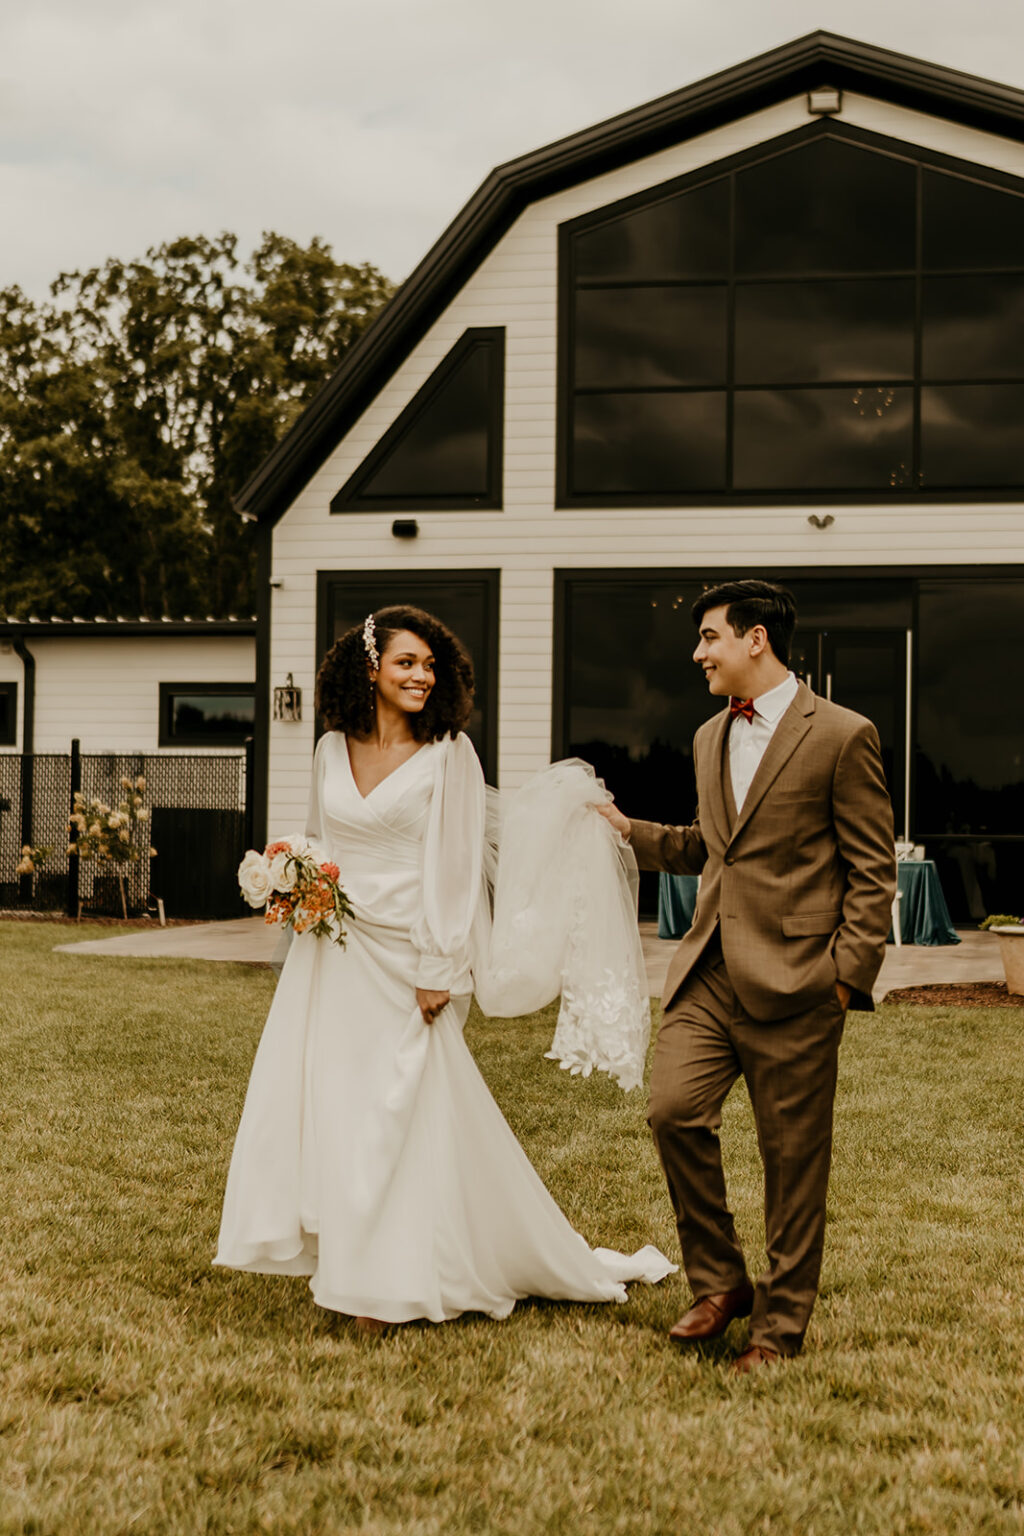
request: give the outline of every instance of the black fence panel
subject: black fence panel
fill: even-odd
[[[252,914],[240,896],[236,872],[244,850],[245,811],[208,808],[157,808],[152,811],[153,844],[160,852],[152,862],[150,875],[152,892],[162,899],[167,915],[214,919]]]
[[[240,916],[249,911],[239,896],[236,873],[246,840],[247,762],[244,755],[109,753],[83,755],[75,760],[83,794],[114,808],[142,781],[141,793],[147,818],[136,827],[133,842],[139,859],[120,864],[68,855],[68,822],[72,798],[72,756],[55,754],[0,754],[0,909],[75,910],[101,915],[122,915],[121,875],[129,915],[154,910],[159,897],[169,917],[218,918]],[[25,843],[52,850],[36,875],[19,876],[15,870]]]

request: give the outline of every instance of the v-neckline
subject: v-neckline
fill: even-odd
[[[367,803],[377,790],[399,773],[423,751],[431,743],[423,743],[411,754],[375,784],[364,794],[359,787],[350,758],[347,736],[343,735],[343,747],[346,764],[352,784],[361,802]]]

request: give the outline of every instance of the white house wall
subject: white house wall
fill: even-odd
[[[124,751],[157,751],[159,729],[159,683],[254,683],[255,673],[255,640],[250,636],[90,636],[50,637],[29,633],[25,641],[36,662],[35,751],[66,752],[73,737],[79,738],[83,752]],[[0,651],[0,681],[18,681],[18,747],[5,750],[20,750],[24,700],[24,680],[21,661],[13,651]]]
[[[678,568],[950,564],[1024,561],[1024,524],[1020,504],[829,506],[835,521],[825,532],[808,526],[812,505],[555,511],[558,227],[568,220],[803,126],[810,121],[802,95],[534,203],[524,211],[294,502],[275,529],[273,575],[283,583],[273,593],[271,684],[282,684],[288,671],[303,688],[311,691],[316,665],[316,571],[372,571],[411,566],[424,570],[500,569],[499,779],[512,786],[549,758],[551,740],[553,572],[557,567]],[[504,512],[416,513],[420,532],[414,543],[393,538],[389,513],[330,515],[328,504],[467,327],[506,327]],[[1024,145],[858,95],[844,94],[842,121],[919,146],[1024,177]],[[313,724],[309,708],[303,723],[271,726],[270,831],[293,827],[304,815]]]

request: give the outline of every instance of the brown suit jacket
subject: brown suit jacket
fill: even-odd
[[[820,1006],[840,980],[852,989],[852,1007],[872,1009],[871,990],[883,958],[896,882],[893,820],[876,729],[868,719],[818,697],[801,682],[795,698],[777,725],[738,815],[733,812],[725,747],[730,716],[727,709],[700,727],[693,742],[699,809],[692,827],[631,821],[631,841],[641,868],[703,876],[693,924],[670,962],[662,1002],[668,1008],[719,925],[722,950],[730,981],[743,1008],[754,1020],[772,1021]]]

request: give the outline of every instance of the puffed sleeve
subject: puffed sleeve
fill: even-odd
[[[305,836],[318,844],[322,844],[322,803],[321,788],[324,765],[324,756],[329,735],[323,735],[317,742],[314,754],[311,774],[308,807],[305,828]]]
[[[423,846],[422,908],[410,938],[420,953],[416,985],[428,990],[451,990],[453,982],[466,971],[466,955],[482,889],[486,801],[484,779],[479,760],[467,736],[461,732],[456,738],[445,740]]]

